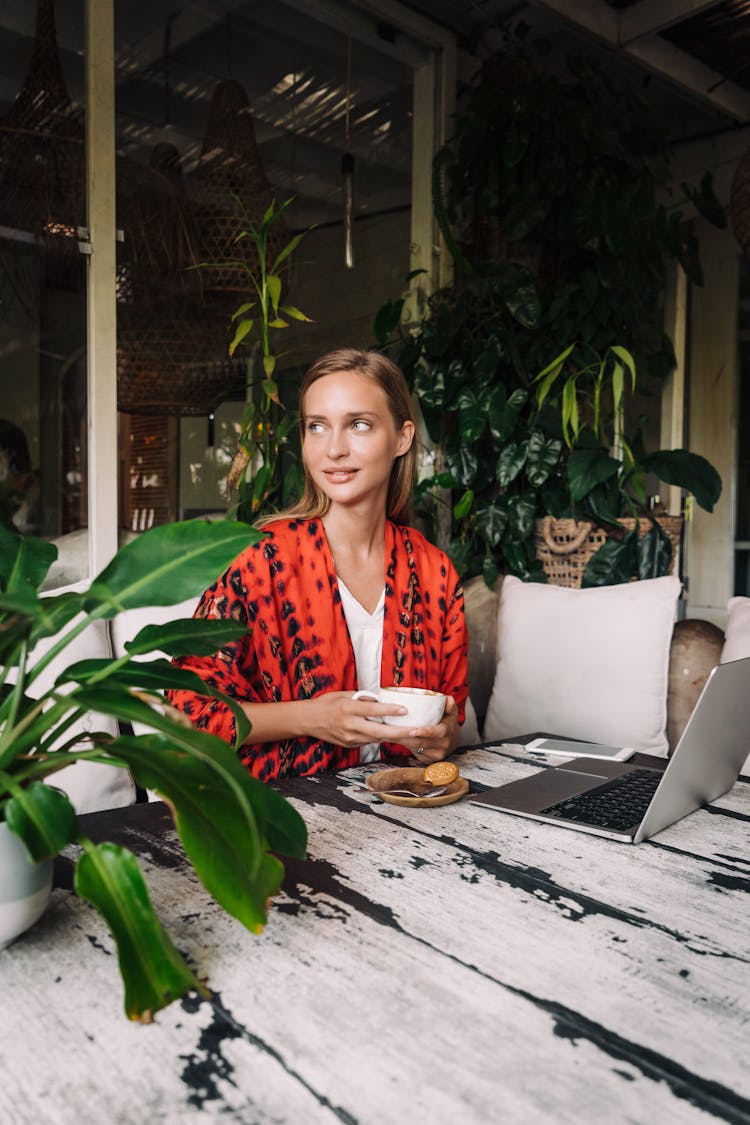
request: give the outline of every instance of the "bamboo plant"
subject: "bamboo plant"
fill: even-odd
[[[228,475],[228,491],[239,490],[238,517],[251,523],[260,514],[286,504],[295,498],[301,484],[299,471],[283,472],[280,451],[297,425],[297,412],[284,410],[276,377],[277,357],[274,347],[276,333],[289,327],[291,321],[311,323],[311,319],[297,307],[282,299],[286,274],[293,254],[306,232],[298,232],[269,260],[269,234],[292,202],[291,197],[277,207],[273,200],[259,224],[254,224],[244,208],[244,225],[234,239],[235,244],[250,239],[255,249],[255,264],[242,259],[232,263],[244,273],[251,298],[241,303],[232,315],[231,322],[236,328],[228,349],[231,356],[241,346],[250,346],[254,349],[248,362],[248,397],[237,451]],[[254,393],[257,380],[255,354],[259,351],[262,371],[258,393]]]

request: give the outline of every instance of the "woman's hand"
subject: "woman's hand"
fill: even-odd
[[[406,713],[406,708],[397,705],[385,704],[366,699],[354,700],[351,692],[329,692],[316,697],[305,703],[305,717],[309,722],[308,736],[345,747],[356,747],[370,743],[395,742],[394,733],[399,729],[373,720],[370,716],[402,715]],[[427,728],[433,731],[440,727]]]
[[[457,748],[459,735],[457,704],[452,697],[448,695],[442,720],[436,725],[404,730],[403,736],[392,737],[388,740],[396,742],[411,751],[417,764],[425,766],[435,761],[443,760]],[[392,732],[398,728],[389,727]]]

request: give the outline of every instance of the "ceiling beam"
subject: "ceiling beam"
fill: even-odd
[[[638,2],[619,13],[619,42],[624,45],[634,39],[647,35],[653,35],[695,16],[706,10],[716,6],[724,0],[662,0],[656,5],[652,0],[638,0]]]
[[[620,38],[620,13],[601,0],[532,0],[536,4],[553,11],[567,22],[598,38],[700,101],[744,124],[750,121],[750,92],[729,80],[684,51],[677,48],[656,34],[647,35],[623,44]]]
[[[725,78],[719,73],[685,52],[658,36],[648,36],[636,40],[624,48],[625,52],[644,66],[715,108],[720,110],[741,124],[750,123],[750,92]]]

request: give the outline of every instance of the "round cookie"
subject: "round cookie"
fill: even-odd
[[[457,766],[454,762],[448,760],[435,762],[424,768],[423,773],[424,780],[428,781],[435,786],[440,785],[447,785],[455,781],[459,776],[459,770]]]

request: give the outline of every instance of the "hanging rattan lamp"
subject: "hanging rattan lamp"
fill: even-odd
[[[118,356],[117,367],[118,409],[131,413],[164,413],[176,415],[209,415],[228,397],[244,388],[244,364],[230,359],[227,353],[228,321],[225,314],[206,303],[198,271],[190,268],[195,262],[192,217],[186,200],[179,153],[173,146],[161,144],[154,149],[149,169],[123,160],[118,165],[118,222],[125,232],[117,270],[118,310]]]
[[[85,223],[85,167],[84,134],[80,113],[70,100],[58,53],[52,0],[38,0],[34,44],[24,84],[9,110],[0,120],[0,224],[16,237],[32,236],[44,248],[48,284],[56,287],[82,288],[84,274],[77,238],[77,228]]]
[[[224,310],[233,311],[244,294],[251,295],[246,275],[241,268],[229,265],[217,268],[218,263],[233,260],[244,261],[252,269],[257,269],[257,258],[250,238],[234,243],[236,236],[249,220],[258,225],[274,197],[261,161],[246,92],[237,81],[228,80],[217,83],[212,100],[208,124],[197,169],[189,181],[188,191],[193,209],[198,262],[214,263],[213,268],[200,271],[207,300],[215,299]],[[269,233],[267,257],[270,263],[288,240],[282,221],[274,224]]]

